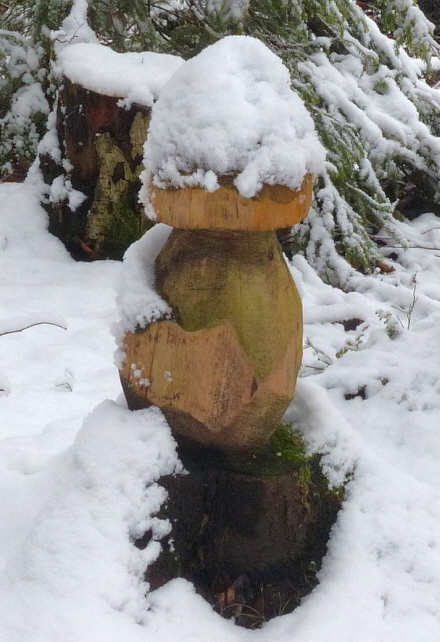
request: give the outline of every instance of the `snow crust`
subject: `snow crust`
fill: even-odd
[[[313,122],[299,96],[291,90],[289,72],[280,59],[261,42],[252,37],[230,35],[203,50],[199,55],[185,63],[173,76],[164,88],[154,108],[145,150],[145,163],[144,184],[147,189],[151,179],[159,187],[201,186],[211,192],[219,187],[219,175],[234,174],[234,185],[243,196],[252,198],[265,184],[283,184],[295,189],[299,187],[306,173],[318,173],[322,171],[325,152],[316,135]]]
[[[142,568],[158,554],[160,537],[167,537],[168,525],[155,517],[164,496],[157,479],[178,466],[169,429],[159,410],[131,412],[125,407],[112,357],[114,344],[108,328],[118,317],[115,301],[115,284],[121,277],[121,264],[111,261],[83,264],[72,261],[60,243],[46,231],[46,215],[38,203],[37,183],[0,185],[0,254],[2,266],[2,294],[1,329],[12,330],[27,320],[64,320],[67,330],[43,325],[0,337],[2,382],[7,383],[9,394],[0,397],[0,641],[5,642],[172,642],[415,642],[438,642],[440,635],[440,368],[440,223],[429,213],[410,223],[398,223],[402,235],[409,239],[410,250],[383,247],[384,256],[397,253],[394,273],[348,277],[345,292],[323,283],[302,256],[295,256],[290,268],[302,295],[305,313],[305,349],[302,376],[287,417],[306,435],[310,450],[322,452],[325,470],[335,485],[349,478],[346,497],[331,537],[317,587],[294,613],[274,619],[258,631],[242,630],[215,614],[188,582],[179,579],[152,593],[142,581]],[[150,527],[154,539],[143,553],[134,548],[131,540]]]
[[[64,75],[71,81],[97,93],[126,99],[130,103],[137,103],[150,108],[158,97],[164,85],[178,68],[183,64],[183,60],[178,56],[148,52],[136,53],[132,52],[124,53],[118,53],[103,45],[96,43],[80,42],[63,48],[59,51],[57,70],[59,74]]]

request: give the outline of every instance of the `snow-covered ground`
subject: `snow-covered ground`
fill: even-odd
[[[399,256],[394,273],[350,279],[344,292],[323,284],[300,256],[293,260],[292,271],[304,300],[307,344],[303,373],[289,415],[305,433],[311,448],[324,452],[327,471],[334,483],[353,473],[344,505],[333,531],[318,586],[294,613],[274,619],[259,631],[243,630],[217,616],[185,580],[177,580],[147,596],[141,570],[158,551],[154,541],[141,553],[129,542],[148,525],[159,538],[168,526],[153,517],[164,496],[156,479],[178,466],[170,432],[159,410],[130,412],[125,407],[113,358],[114,342],[109,328],[117,319],[114,290],[122,268],[117,262],[74,263],[57,240],[46,232],[46,219],[32,184],[0,186],[0,389],[0,566],[0,642],[430,642],[439,642],[440,630],[440,249],[393,250]],[[430,214],[401,229],[412,245],[440,248],[440,221]],[[40,322],[48,322],[17,333],[4,333]]]

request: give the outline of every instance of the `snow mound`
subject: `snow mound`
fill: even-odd
[[[127,639],[123,633],[130,631],[130,639],[138,639],[139,626],[146,617],[144,573],[148,563],[155,559],[161,549],[158,540],[171,529],[169,523],[154,516],[166,497],[166,491],[155,483],[161,475],[173,473],[178,467],[175,445],[166,422],[157,408],[131,412],[109,400],[98,406],[86,420],[72,447],[53,464],[56,480],[52,493],[36,518],[16,555],[11,556],[0,583],[0,592],[3,596],[0,608],[0,640],[116,640]],[[132,542],[150,528],[153,538],[143,551],[135,547]],[[91,630],[87,613],[90,608],[96,613],[95,631]],[[69,633],[66,638],[62,629],[67,626]]]
[[[61,49],[58,58],[58,72],[62,75],[66,76],[69,80],[97,93],[126,99],[131,103],[136,103],[149,107],[156,101],[162,88],[173,74],[184,62],[180,57],[171,55],[151,52],[133,53],[118,53],[103,45],[92,43],[78,43]]]
[[[172,227],[162,224],[157,224],[140,239],[129,247],[125,254],[118,288],[117,303],[121,321],[113,326],[113,333],[119,346],[115,357],[116,365],[121,366],[124,356],[120,351],[123,338],[126,332],[135,332],[136,328],[145,328],[149,323],[164,318],[171,318],[172,310],[166,301],[161,298],[154,288],[155,281],[154,270],[155,260],[172,231]]]
[[[152,177],[158,188],[200,186],[212,192],[219,187],[218,176],[228,174],[235,175],[234,185],[244,197],[254,197],[265,184],[282,184],[294,189],[299,188],[306,173],[318,173],[322,171],[325,152],[316,135],[313,122],[300,97],[291,90],[289,72],[280,59],[261,42],[254,38],[243,36],[229,36],[208,47],[176,71],[169,83],[165,86],[153,111],[149,133],[145,148],[145,163],[144,184],[147,190]]]

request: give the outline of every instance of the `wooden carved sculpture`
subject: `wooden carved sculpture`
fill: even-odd
[[[161,539],[161,553],[145,574],[151,589],[156,589],[175,577],[185,577],[225,617],[234,617],[236,623],[252,627],[280,613],[292,610],[313,585],[306,572],[311,564],[318,568],[341,499],[329,490],[316,457],[306,455],[302,436],[281,421],[293,397],[302,355],[302,304],[274,230],[293,226],[305,218],[311,205],[313,174],[323,171],[325,154],[303,101],[292,91],[289,73],[282,63],[261,41],[245,36],[226,36],[181,66],[164,89],[153,110],[145,151],[144,195],[148,206],[152,205],[158,221],[172,227],[170,235],[158,251],[168,229],[156,229],[127,256],[128,279],[135,278],[133,291],[128,280],[122,306],[125,332],[120,376],[129,407],[134,410],[153,405],[161,408],[176,439],[185,473],[161,477],[160,482],[168,496],[158,515],[171,523],[171,532]],[[144,549],[154,535],[148,528],[135,544]],[[140,255],[148,245],[151,256]],[[149,270],[154,257],[154,278]]]
[[[156,260],[155,269],[155,289],[172,306],[173,319],[154,321],[146,329],[126,334],[124,342],[125,360],[120,375],[129,406],[134,409],[155,405],[162,409],[178,442],[182,444],[199,444],[229,451],[255,451],[264,446],[279,423],[293,395],[302,356],[302,305],[295,285],[283,256],[274,229],[295,225],[307,215],[312,195],[312,177],[309,173],[304,179],[301,189],[294,191],[284,186],[265,186],[255,198],[243,198],[226,179],[218,190],[210,193],[200,188],[190,188],[161,190],[153,186],[154,205],[159,221],[175,227]]]

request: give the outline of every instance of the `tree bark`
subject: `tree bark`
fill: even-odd
[[[138,200],[138,193],[140,186],[139,176],[142,169],[142,151],[150,116],[150,109],[135,104],[128,109],[120,106],[118,97],[102,95],[86,89],[64,78],[59,97],[57,116],[57,133],[63,161],[58,165],[49,154],[40,155],[40,164],[45,182],[50,186],[58,176],[71,182],[71,187],[83,193],[86,199],[72,211],[66,197],[61,200],[53,199],[45,205],[49,215],[49,231],[61,239],[75,258],[121,258],[126,248],[141,236],[150,225]]]
[[[162,551],[157,561],[148,569],[146,579],[154,590],[173,578],[182,577],[194,583],[197,590],[221,615],[234,618],[238,625],[255,628],[275,616],[292,611],[317,583],[316,574],[325,553],[330,530],[336,518],[341,499],[340,492],[330,490],[320,469],[318,458],[298,457],[297,461],[288,460],[286,453],[267,453],[254,458],[231,457],[214,450],[181,450],[180,455],[185,464],[187,474],[162,478],[160,483],[168,490],[168,502],[159,517],[170,519],[172,531],[162,542]],[[136,544],[142,549],[148,542],[152,533],[148,533]]]

